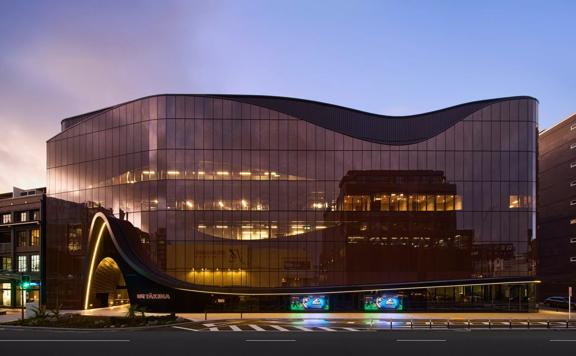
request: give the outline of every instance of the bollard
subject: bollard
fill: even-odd
[[[430,318],[429,323],[429,329],[432,329],[432,321]]]
[[[389,321],[390,325],[390,330],[394,329],[393,328],[393,322],[391,321]]]
[[[528,318],[527,323],[527,328],[530,329],[530,321]]]
[[[491,320],[489,320],[488,323],[489,329],[491,329]]]
[[[468,329],[472,328],[471,327],[471,323],[469,319],[468,321]]]
[[[447,328],[450,329],[450,320],[447,320]]]
[[[413,328],[413,320],[410,320],[410,326],[412,330]]]
[[[550,322],[551,321],[547,320],[547,329],[550,329]]]
[[[509,322],[509,329],[512,329],[512,323],[510,319]]]

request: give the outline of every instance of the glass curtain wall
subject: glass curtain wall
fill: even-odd
[[[532,276],[534,272],[531,250],[535,224],[535,143],[537,132],[537,101],[528,99],[504,100],[479,110],[439,134],[415,144],[393,145],[373,143],[335,132],[279,112],[233,100],[189,95],[151,97],[123,104],[89,117],[48,141],[48,194],[56,198],[111,209],[116,216],[130,221],[150,237],[140,241],[147,259],[170,275],[199,286],[271,288],[386,283],[444,279]],[[344,192],[343,178],[352,171],[394,176],[394,172],[412,171],[419,180],[377,184],[368,192]],[[376,269],[374,264],[363,263],[358,252],[371,247],[416,263],[417,269],[401,262]],[[455,255],[466,260],[466,267],[451,273],[449,268],[434,270],[434,260]],[[429,171],[439,172],[441,182],[425,181]],[[450,228],[440,229],[429,222],[441,218]],[[424,274],[418,266],[433,266]],[[398,219],[405,221],[401,226],[394,225]],[[393,239],[400,244],[383,244]]]

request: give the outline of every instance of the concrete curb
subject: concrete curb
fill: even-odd
[[[145,326],[117,328],[74,328],[56,327],[34,326],[26,326],[14,325],[0,324],[0,329],[26,330],[34,330],[57,331],[108,331],[112,332],[119,331],[134,331],[145,330],[168,327],[185,325],[190,323],[190,321],[182,322],[170,324]]]

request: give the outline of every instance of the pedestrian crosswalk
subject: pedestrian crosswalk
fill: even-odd
[[[185,326],[174,326],[175,329],[202,332],[224,332],[228,331],[235,332],[249,331],[264,332],[345,332],[350,332],[361,331],[362,329],[358,328],[330,326],[332,327],[316,326],[288,325],[262,324],[219,324],[208,323],[204,324],[193,324]]]

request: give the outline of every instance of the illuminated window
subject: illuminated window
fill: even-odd
[[[436,198],[436,211],[444,211],[445,209],[445,196],[441,195],[437,195]]]
[[[519,208],[520,206],[519,200],[519,196],[517,195],[510,195],[509,198],[509,208]]]
[[[427,195],[426,198],[426,203],[427,211],[435,211],[435,196],[433,195]]]
[[[40,234],[40,230],[38,229],[32,229],[30,233],[30,246],[39,246]]]
[[[381,211],[389,211],[390,209],[390,195],[388,194],[383,194],[379,197],[381,198],[380,205],[381,203]]]
[[[418,198],[418,211],[426,211],[427,209],[427,202],[426,195],[419,195]]]
[[[20,212],[20,222],[24,222],[28,221],[28,212]]]
[[[362,195],[356,196],[348,195],[344,197],[343,211],[370,211],[370,195]]]
[[[530,196],[520,195],[510,195],[509,198],[509,207],[510,209],[517,208],[531,208],[532,206],[532,199]]]
[[[576,129],[576,123],[573,123],[570,127],[570,129],[571,131]]]
[[[34,272],[39,272],[40,270],[40,256],[38,255],[31,255],[30,265],[31,267],[31,271]]]
[[[455,198],[455,210],[462,210],[462,197],[458,195],[456,195]]]
[[[7,271],[11,271],[12,269],[12,258],[10,257],[1,257],[0,270]]]
[[[82,226],[79,224],[68,224],[67,241],[67,248],[69,254],[76,254],[81,252],[82,248],[81,240],[82,238]]]
[[[6,213],[8,214],[3,214],[2,217],[2,223],[4,224],[8,224],[12,222],[12,217],[10,213]]]
[[[454,200],[454,195],[446,195],[445,206],[445,210],[447,211],[451,211],[455,209],[454,206],[455,198]]]
[[[407,211],[408,209],[407,198],[404,194],[400,194],[397,196],[398,206],[398,210],[401,211]]]
[[[18,256],[17,258],[18,264],[17,268],[18,272],[26,272],[28,268],[27,265],[27,256]]]

